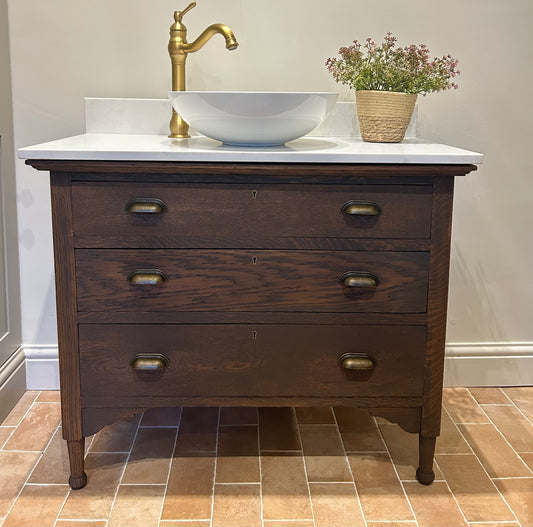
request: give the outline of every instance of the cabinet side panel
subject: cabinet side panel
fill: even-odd
[[[431,227],[431,242],[430,265],[428,296],[428,319],[427,350],[425,368],[424,401],[422,416],[421,436],[434,437],[440,433],[440,427],[446,324],[449,272],[451,226],[454,182],[453,177],[436,177],[434,181],[432,222]]]
[[[82,438],[78,344],[78,334],[76,312],[76,287],[72,219],[71,194],[71,179],[69,173],[59,172],[51,172],[51,191],[56,291],[60,378],[61,390],[63,437],[68,440],[78,440]]]

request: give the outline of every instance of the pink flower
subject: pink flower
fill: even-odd
[[[431,60],[429,48],[424,44],[417,45],[411,44],[403,48],[395,48],[396,38],[388,31],[381,44],[377,45],[370,37],[366,38],[363,45],[356,40],[348,47],[339,48],[340,59],[331,58],[326,61],[325,65],[336,81],[345,84],[356,90],[373,89],[383,91],[399,91],[424,94],[452,88],[457,89],[457,85],[450,80],[462,73],[457,69],[458,61],[449,54]]]

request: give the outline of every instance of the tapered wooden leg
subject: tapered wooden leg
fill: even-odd
[[[435,477],[433,469],[434,454],[435,450],[436,437],[424,437],[420,434],[419,439],[419,466],[416,472],[417,480],[424,485],[428,485],[432,483]]]
[[[72,489],[74,490],[83,488],[87,482],[87,476],[84,470],[84,462],[85,440],[84,438],[77,440],[68,440],[67,442],[71,474],[69,478],[69,483]]]

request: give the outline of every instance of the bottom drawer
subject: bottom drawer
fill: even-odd
[[[81,324],[79,328],[81,385],[83,396],[299,396],[418,396],[422,395],[426,330],[424,326],[299,325],[107,325]],[[346,354],[360,354],[369,358],[364,365],[373,367],[366,370],[345,369],[355,361],[345,362],[345,368],[339,364],[339,358]],[[138,357],[137,368],[154,366],[154,361],[160,361],[161,370],[140,371],[130,364],[137,355],[147,356],[147,360]]]

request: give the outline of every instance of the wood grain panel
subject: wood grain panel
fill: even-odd
[[[71,183],[69,175],[62,173],[51,173],[51,194],[54,250],[58,337],[59,351],[59,368],[61,387],[62,432],[65,439],[70,440],[80,440],[82,436],[78,344],[78,328],[76,316],[76,274],[74,256],[74,249],[72,244]]]
[[[222,324],[229,324],[233,323],[250,324],[260,323],[269,324],[315,324],[319,325],[336,324],[358,324],[417,325],[425,325],[427,321],[427,313],[403,314],[389,313],[385,314],[377,313],[343,313],[281,312],[197,311],[166,312],[156,311],[114,311],[98,312],[93,311],[89,312],[78,312],[78,323],[95,323],[168,324],[201,324],[205,323]]]
[[[246,251],[194,250],[98,250],[85,249],[76,251],[76,260],[78,283],[78,311],[197,311],[220,310],[232,311],[345,312],[380,312],[389,313],[424,312],[426,308],[428,263],[429,253],[415,252]],[[347,271],[370,272],[380,279],[377,287],[347,287],[340,284],[339,278]],[[158,269],[169,275],[166,282],[154,285],[130,284],[127,279],[132,272],[142,269]]]
[[[363,326],[219,325],[80,325],[80,360],[83,396],[242,396],[334,396],[395,395],[405,397],[422,395],[426,329],[422,326]],[[162,372],[137,372],[130,365],[131,358],[140,353],[163,354],[169,359],[169,366]],[[375,370],[359,372],[343,370],[337,363],[339,357],[347,352],[368,354],[375,362]]]
[[[453,178],[477,169],[474,165],[208,163],[53,160],[27,160],[34,168],[51,171],[60,364],[64,436],[69,442],[72,488],[84,486],[83,437],[128,413],[159,406],[207,406],[352,405],[366,408],[421,436],[419,480],[428,483],[433,479],[432,462],[435,436],[439,433],[443,369]],[[134,371],[129,362],[136,353],[162,353],[171,360],[166,370],[154,374]],[[155,197],[167,203],[166,211],[158,216],[134,215],[125,211],[126,202],[137,197]],[[353,291],[338,284],[344,271],[372,272],[380,278],[378,288]],[[346,352],[367,353],[377,364],[372,372],[346,372],[338,366],[338,357]],[[348,200],[375,201],[383,211],[379,217],[349,217],[341,213],[341,206]],[[157,286],[131,285],[126,279],[133,270],[161,268],[170,280]]]
[[[363,408],[417,408],[419,411],[422,404],[422,397],[374,396],[319,396],[250,397],[224,396],[216,397],[194,396],[160,396],[156,397],[138,396],[131,397],[103,396],[81,396],[82,410],[91,409],[105,413],[108,409],[136,407],[135,413],[144,411],[148,408],[159,407],[224,407],[237,406],[270,407],[295,406],[302,407],[327,406],[351,406]],[[107,422],[112,422],[112,418]]]
[[[421,434],[427,437],[434,437],[440,434],[441,410],[446,329],[448,286],[454,183],[454,178],[440,178],[435,181],[434,188],[434,206],[432,220],[432,246],[430,262],[430,278],[428,286],[428,301],[429,305],[428,320],[428,338],[426,356],[425,379],[425,400],[422,416]]]
[[[124,247],[121,239],[130,246],[136,239],[138,247],[168,246],[169,237],[183,243],[188,237],[200,244],[203,237],[211,238],[236,239],[245,244],[262,237],[353,238],[396,238],[417,239],[429,237],[431,210],[431,185],[360,185],[344,186],[322,185],[266,185],[262,184],[236,185],[209,184],[205,185],[184,184],[179,186],[159,183],[93,183],[73,183],[73,211],[75,243],[82,246],[102,246],[102,235],[112,237],[118,247]],[[166,211],[156,214],[137,214],[126,211],[126,204],[136,198],[147,199],[155,198],[165,203]],[[373,202],[382,210],[377,216],[347,215],[340,210],[350,200]]]
[[[109,181],[126,178],[143,180],[150,179],[155,175],[168,175],[168,179],[177,182],[195,181],[234,182],[243,178],[254,178],[255,182],[262,179],[266,182],[293,181],[300,183],[311,182],[354,183],[358,177],[370,181],[380,178],[390,178],[398,181],[405,177],[420,179],[429,177],[450,176],[462,176],[477,169],[477,165],[467,164],[373,164],[356,163],[261,163],[179,162],[61,160],[49,159],[45,160],[28,159],[25,163],[39,170],[51,170],[75,173],[77,180],[90,180],[105,179]]]

